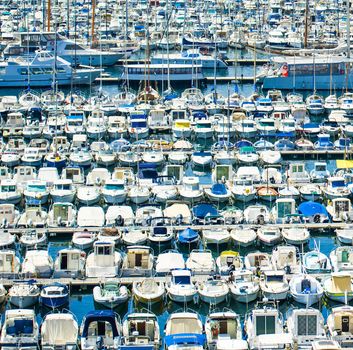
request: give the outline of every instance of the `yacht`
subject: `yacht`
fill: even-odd
[[[51,87],[54,77],[53,65],[55,61],[56,69],[55,78],[58,85],[69,85],[73,82],[80,85],[93,83],[96,78],[100,75],[101,71],[100,69],[88,68],[81,68],[73,70],[68,62],[59,57],[55,57],[48,51],[38,51],[32,56],[25,56],[11,57],[8,61],[0,63],[0,87],[28,87],[28,76],[30,76],[30,83],[32,87]]]
[[[58,56],[69,62],[73,66],[110,66],[115,64],[122,56],[122,54],[114,51],[103,51],[92,48],[88,48],[77,42],[66,38],[59,34],[54,32],[19,32],[15,34],[16,41],[8,44],[4,50],[4,57],[8,58],[13,56],[33,54],[37,50],[45,47],[48,51],[52,51],[56,50]]]

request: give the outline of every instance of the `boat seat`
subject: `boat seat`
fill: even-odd
[[[167,228],[162,226],[163,227],[157,226],[155,227],[154,227],[153,231],[154,235],[158,235],[162,236],[167,234]]]
[[[311,284],[310,280],[306,279],[303,279],[301,283],[302,291],[302,292],[309,293],[310,293],[311,289]]]
[[[28,334],[32,334],[33,332],[33,323],[31,320],[27,320],[23,319],[25,320],[15,320],[13,326],[9,326],[7,329],[7,333],[11,335]]]

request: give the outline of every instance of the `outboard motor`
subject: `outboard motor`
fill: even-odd
[[[103,338],[102,336],[98,336],[96,342],[96,346],[97,350],[100,350],[104,349],[104,343]]]
[[[265,219],[263,215],[258,215],[257,218],[257,224],[262,225],[264,225],[265,221]]]
[[[182,214],[178,214],[176,217],[176,223],[177,225],[181,225],[183,221],[183,215]]]
[[[121,215],[118,215],[116,219],[115,220],[115,225],[119,227],[123,226],[124,224],[124,220]]]

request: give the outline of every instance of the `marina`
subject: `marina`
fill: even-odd
[[[8,0],[0,3],[0,348],[6,350],[265,350],[336,350],[353,348],[353,145],[352,1],[345,0],[216,0]]]

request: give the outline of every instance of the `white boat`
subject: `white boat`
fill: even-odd
[[[215,311],[210,313],[206,318],[205,327],[205,331],[208,347],[210,349],[218,349],[217,345],[220,339],[221,340],[231,341],[234,347],[234,349],[244,349],[244,341],[246,344],[246,341],[242,340],[242,330],[241,326],[240,317],[233,311],[226,309],[222,311]]]
[[[24,195],[27,202],[39,202],[40,204],[44,204],[48,202],[49,191],[46,185],[46,182],[38,180],[33,180],[29,182],[28,182],[26,187],[24,191]]]
[[[1,261],[0,275],[3,277],[12,277],[16,276],[19,272],[21,267],[20,260],[18,256],[16,256],[16,252],[14,250],[6,249],[1,249],[0,252],[0,263]]]
[[[36,230],[28,229],[30,230],[25,230],[22,234],[19,240],[22,246],[25,247],[31,247],[45,245],[47,242],[47,236],[45,232],[39,232]]]
[[[216,305],[225,301],[227,298],[229,291],[228,285],[225,280],[215,278],[213,279],[209,279],[205,281],[198,284],[198,292],[201,300],[206,303],[213,305]]]
[[[184,303],[194,301],[198,293],[196,285],[192,283],[191,276],[191,271],[188,269],[176,269],[171,271],[171,281],[166,284],[166,290],[168,295],[171,300],[175,302]]]
[[[92,247],[94,242],[97,238],[97,236],[95,232],[83,231],[78,231],[73,234],[72,239],[72,244],[79,249],[84,250],[86,250]]]
[[[322,314],[319,310],[312,308],[307,308],[305,309],[292,309],[288,311],[286,317],[287,321],[286,324],[288,331],[292,336],[295,343],[298,344],[298,348],[301,349],[309,348],[314,341],[326,341],[327,337],[324,322],[324,318]]]
[[[157,225],[154,225],[154,222],[156,222],[161,218],[155,218],[155,219],[151,221],[151,226],[148,232],[148,240],[153,244],[170,244],[174,238],[175,236],[173,228],[170,224],[170,222],[168,225],[168,219],[164,218],[163,218],[161,223]],[[170,218],[169,221],[171,221]]]
[[[333,340],[338,342],[342,348],[349,347],[353,340],[353,307],[348,305],[343,306],[337,307],[332,308],[332,312],[327,319],[327,326],[329,337]]]
[[[299,257],[298,249],[294,246],[286,245],[277,245],[272,251],[272,264],[276,270],[282,270],[286,272],[286,274],[295,274],[301,271],[301,263]]]
[[[154,259],[153,250],[148,246],[128,246],[127,249],[126,254],[123,259],[122,272],[123,276],[144,276],[151,275],[154,264]]]
[[[142,228],[136,227],[137,228],[132,227],[130,228],[125,228],[122,233],[121,238],[122,241],[126,246],[141,245],[145,244],[147,242],[148,234],[148,230],[143,227]]]
[[[309,241],[310,237],[310,233],[308,229],[304,228],[299,228],[294,227],[290,228],[283,228],[282,231],[282,236],[286,243],[296,245],[301,245],[305,244]]]
[[[265,205],[261,205],[257,204],[257,205],[248,205],[244,211],[244,219],[246,223],[251,224],[256,224],[263,225],[264,223],[268,223],[270,220],[270,213],[268,209]]]
[[[195,152],[191,155],[191,159],[192,163],[195,167],[203,168],[208,168],[211,166],[212,162],[212,156],[211,152],[207,152],[201,151],[199,152]]]
[[[150,194],[150,190],[148,186],[143,186],[139,184],[135,185],[137,186],[131,186],[129,190],[127,195],[129,200],[134,203],[136,204],[140,204],[144,203],[149,200]]]
[[[50,195],[54,203],[71,203],[74,201],[76,193],[76,189],[73,185],[73,181],[69,179],[59,179],[55,181],[54,182],[53,187],[50,191]]]
[[[336,198],[348,197],[350,195],[350,191],[348,187],[347,187],[345,183],[345,179],[343,177],[339,177],[335,176],[337,177],[329,177],[327,180],[327,185],[323,188],[323,192],[326,197],[331,200],[335,199]]]
[[[132,290],[135,300],[139,303],[150,304],[154,304],[162,301],[165,294],[165,288],[163,282],[157,282],[149,277],[140,282],[138,281],[133,282]]]
[[[328,257],[324,254],[319,251],[315,250],[308,252],[304,254],[303,259],[303,268],[309,273],[324,273],[331,272],[331,267],[332,269],[331,263]]]
[[[80,186],[82,187],[78,187],[77,193],[77,197],[78,201],[85,205],[90,206],[95,204],[99,202],[100,196],[100,190],[98,187],[94,186]]]
[[[245,327],[250,349],[256,349],[257,350],[265,348],[272,349],[284,349],[287,347],[291,347],[293,343],[293,335],[284,332],[284,324],[282,315],[274,304],[268,303],[264,303],[260,306],[259,302],[256,307],[247,314],[245,320]]]
[[[112,309],[118,306],[127,302],[130,296],[130,294],[126,286],[122,286],[117,282],[112,280],[108,280],[98,286],[93,287],[93,297],[95,302],[104,306],[108,308]]]
[[[127,194],[127,190],[125,187],[124,180],[121,180],[115,179],[113,180],[107,180],[102,188],[102,195],[104,199],[107,204],[112,204],[114,205],[123,203],[125,201]]]
[[[277,300],[281,301],[286,299],[289,291],[289,285],[285,275],[285,271],[273,271],[267,270],[262,272],[263,273],[260,279],[260,286],[263,296],[269,300],[277,301]]]
[[[323,288],[319,281],[310,275],[300,274],[292,277],[289,282],[290,291],[291,295],[296,302],[303,304],[308,306],[308,307],[319,302],[324,293]]]
[[[22,193],[19,188],[16,181],[12,179],[2,179],[0,183],[0,204],[17,204],[21,201],[22,197]]]
[[[35,350],[38,348],[39,336],[39,327],[36,318],[35,311],[26,309],[16,309],[14,310],[6,310],[5,313],[1,331],[1,348],[5,350],[9,350],[15,348],[20,344],[25,344],[24,348],[30,350]]]
[[[19,212],[16,208],[14,204],[0,204],[0,227],[4,228],[8,228],[15,227],[17,224],[19,220],[20,216]],[[6,234],[3,241],[3,243],[6,242]]]
[[[210,244],[216,244],[218,245],[223,244],[227,244],[230,240],[231,237],[229,231],[225,228],[210,228],[208,229],[203,229],[202,232],[203,242],[204,240],[205,245]]]
[[[30,83],[31,87],[50,87],[53,79],[53,72],[54,61],[57,68],[56,71],[56,83],[59,85],[69,85],[73,82],[76,84],[90,84],[98,77],[102,70],[92,68],[74,69],[70,66],[70,63],[59,57],[55,57],[48,51],[37,51],[34,55],[24,56],[12,57],[6,62],[2,63],[1,68],[0,86],[5,87],[27,87],[28,83],[27,79],[23,79],[24,74],[26,76],[30,75]]]
[[[281,232],[279,228],[277,227],[260,227],[257,231],[257,235],[259,242],[267,246],[272,246],[278,243],[282,240]]]
[[[232,229],[230,233],[231,238],[234,242],[236,246],[245,247],[251,246],[255,243],[257,239],[257,235],[256,231],[250,228],[239,228],[237,229]]]
[[[254,275],[252,271],[248,270],[237,270],[230,273],[229,283],[230,293],[233,299],[239,302],[244,303],[249,303],[257,299],[258,295],[259,295],[260,289],[258,278]]]
[[[119,274],[122,258],[121,254],[114,249],[115,245],[111,242],[100,241],[96,241],[93,245],[93,252],[87,256],[86,263],[86,277],[114,277]]]
[[[29,308],[36,304],[39,298],[40,292],[40,288],[31,280],[29,281],[17,282],[13,284],[13,285],[9,290],[8,295],[10,303],[15,306],[19,308]]]
[[[272,262],[271,257],[268,253],[256,252],[252,252],[254,253],[249,253],[245,256],[244,261],[244,265],[247,270],[250,270],[254,272],[257,271],[269,271],[273,270]]]
[[[155,269],[157,275],[165,275],[170,273],[174,270],[179,269],[184,269],[185,267],[185,263],[183,255],[179,252],[174,250],[168,250],[161,252],[158,256],[156,260]]]
[[[181,197],[185,200],[193,202],[196,202],[202,199],[203,195],[203,191],[200,187],[199,177],[184,177],[182,186],[179,190],[179,193]]]
[[[160,329],[158,321],[157,316],[149,312],[129,312],[125,317],[122,325],[123,345],[127,347],[140,347],[142,342],[143,347],[147,346],[152,349],[157,350],[160,348]]]
[[[337,238],[341,243],[346,244],[352,244],[353,238],[353,231],[352,227],[346,227],[348,228],[341,229],[337,229],[335,230]]]
[[[103,208],[99,206],[81,206],[78,211],[77,218],[77,225],[80,227],[96,227],[100,228],[104,226],[105,222],[105,216]]]
[[[215,272],[216,272],[216,265],[211,252],[210,250],[203,250],[205,251],[193,249],[190,253],[188,258],[186,262],[186,267],[191,270],[194,274],[203,274],[210,275]]]
[[[25,275],[30,277],[47,278],[51,277],[53,270],[54,264],[52,259],[47,250],[28,250],[25,255],[24,259],[22,263],[22,271]]]
[[[243,267],[243,262],[238,252],[233,251],[229,250],[224,250],[226,251],[222,251],[220,255],[216,258],[216,263],[217,269],[219,274],[228,276],[231,271],[241,270]]]
[[[52,207],[48,213],[47,224],[50,227],[71,227],[75,226],[76,222],[76,215],[77,213],[75,207],[72,203],[68,203],[64,202],[62,203],[58,202],[60,203],[53,203]]]
[[[61,347],[68,349],[76,350],[77,346],[79,329],[77,321],[72,313],[48,313],[45,317],[41,325],[41,346],[43,350],[47,350],[58,349]]]
[[[349,198],[344,198],[341,197],[337,198],[332,199],[332,201],[327,204],[326,208],[328,212],[331,216],[333,222],[347,222],[352,221],[353,217],[353,212],[351,203]]]
[[[213,184],[211,188],[206,188],[205,191],[206,196],[212,201],[219,203],[226,202],[231,198],[232,192],[228,189],[226,185],[222,183],[215,183],[217,184]]]
[[[69,278],[75,278],[84,276],[85,272],[86,253],[80,249],[70,248],[65,248],[59,250],[55,259],[54,263],[54,267],[53,278],[62,278],[64,277]]]
[[[323,282],[323,286],[325,295],[331,300],[336,301],[347,304],[353,299],[353,284],[351,276],[348,272],[334,272],[327,278]]]

